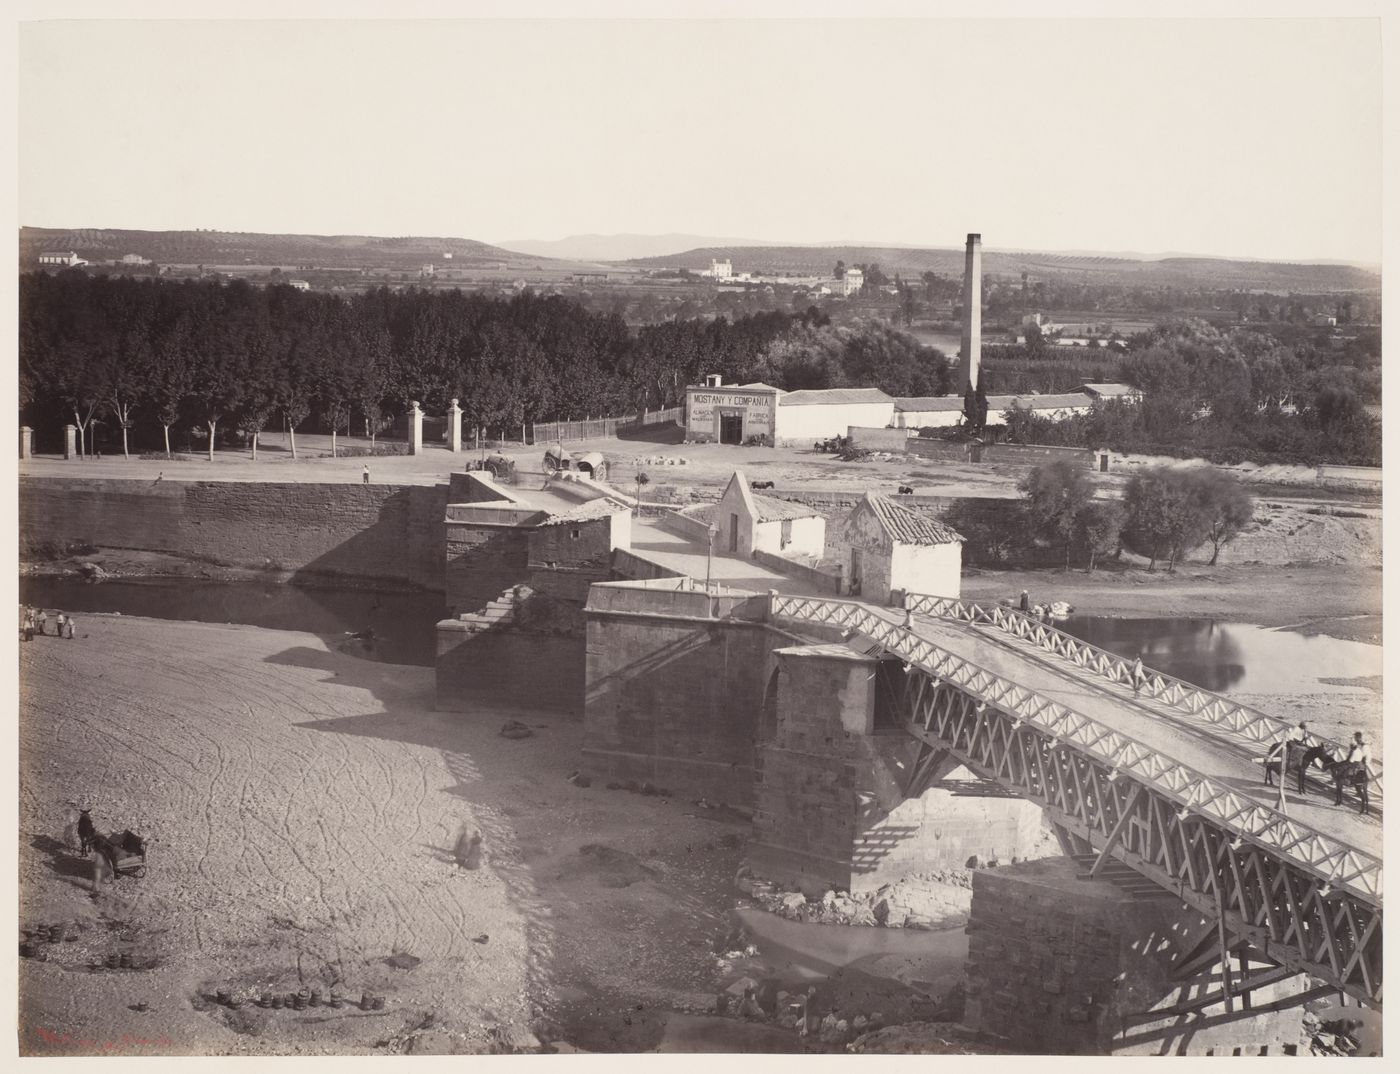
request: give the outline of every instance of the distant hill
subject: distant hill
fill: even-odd
[[[985,274],[1019,279],[1023,271],[1033,278],[1075,279],[1093,283],[1119,283],[1125,286],[1236,289],[1315,292],[1379,289],[1381,276],[1375,271],[1350,265],[1254,261],[1201,257],[1146,258],[1092,254],[1069,254],[983,249],[982,261]],[[925,270],[952,277],[962,276],[964,249],[841,245],[823,247],[714,245],[690,250],[680,254],[632,259],[626,264],[643,269],[707,269],[714,258],[730,258],[736,272],[830,275],[838,258],[848,265],[876,262],[888,276],[919,277]]]
[[[536,270],[566,271],[579,266],[507,250],[472,240],[458,238],[291,235],[211,231],[150,231],[115,229],[62,229],[24,227],[20,229],[20,268],[33,267],[40,252],[74,252],[91,262],[109,261],[133,253],[162,264],[315,266],[321,268],[380,269],[415,270],[427,262],[459,269]]]
[[[500,247],[511,251],[545,257],[600,261],[618,261],[675,255],[701,247],[728,246],[763,246],[763,241],[729,237],[725,238],[684,234],[645,235],[641,234],[617,234],[609,235],[587,234],[570,236],[560,240],[515,240],[498,243]]]

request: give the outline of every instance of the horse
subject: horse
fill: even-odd
[[[1300,769],[1304,772],[1316,762],[1323,770],[1330,770],[1336,762],[1332,756],[1330,746],[1316,745],[1309,748],[1299,756],[1296,750],[1289,750],[1290,754],[1298,759],[1294,761],[1291,757],[1288,771],[1297,773]],[[1264,761],[1266,786],[1274,786],[1274,776],[1280,776],[1280,759],[1270,758]]]

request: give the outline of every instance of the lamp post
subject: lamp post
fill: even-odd
[[[707,558],[706,581],[706,589],[707,595],[710,591],[711,585],[711,568],[713,549],[713,542],[718,530],[714,524],[710,523],[707,528]]]

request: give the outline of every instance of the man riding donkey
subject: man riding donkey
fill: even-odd
[[[1357,731],[1345,757],[1337,758],[1327,744],[1310,740],[1306,721],[1301,721],[1296,727],[1288,729],[1270,748],[1264,760],[1266,786],[1274,786],[1273,778],[1276,773],[1283,779],[1288,771],[1295,771],[1299,796],[1307,794],[1306,772],[1315,763],[1329,772],[1335,785],[1335,805],[1341,805],[1345,786],[1349,784],[1357,788],[1360,801],[1360,813],[1369,814],[1369,797],[1368,792],[1370,752],[1362,732]]]

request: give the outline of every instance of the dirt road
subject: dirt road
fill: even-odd
[[[75,940],[40,947],[51,959],[21,962],[21,1050],[30,1054],[479,1052],[529,1046],[532,1017],[571,1003],[602,1011],[631,983],[666,1004],[709,985],[708,935],[720,927],[739,850],[738,826],[708,820],[689,804],[567,783],[578,751],[579,724],[523,713],[535,736],[515,742],[498,736],[503,714],[444,715],[431,711],[432,670],[374,663],[332,650],[317,636],[251,628],[87,615],[74,642],[43,637],[21,646],[20,925],[72,924]],[[99,831],[129,828],[151,838],[148,876],[92,887],[90,865],[62,843],[68,803],[90,807]],[[363,993],[384,996],[385,1009],[232,1010],[200,999],[223,989],[248,998],[307,987],[359,1001]],[[449,852],[462,825],[484,835],[485,865],[477,871],[460,870]],[[123,950],[154,969],[89,972],[89,963]]]

